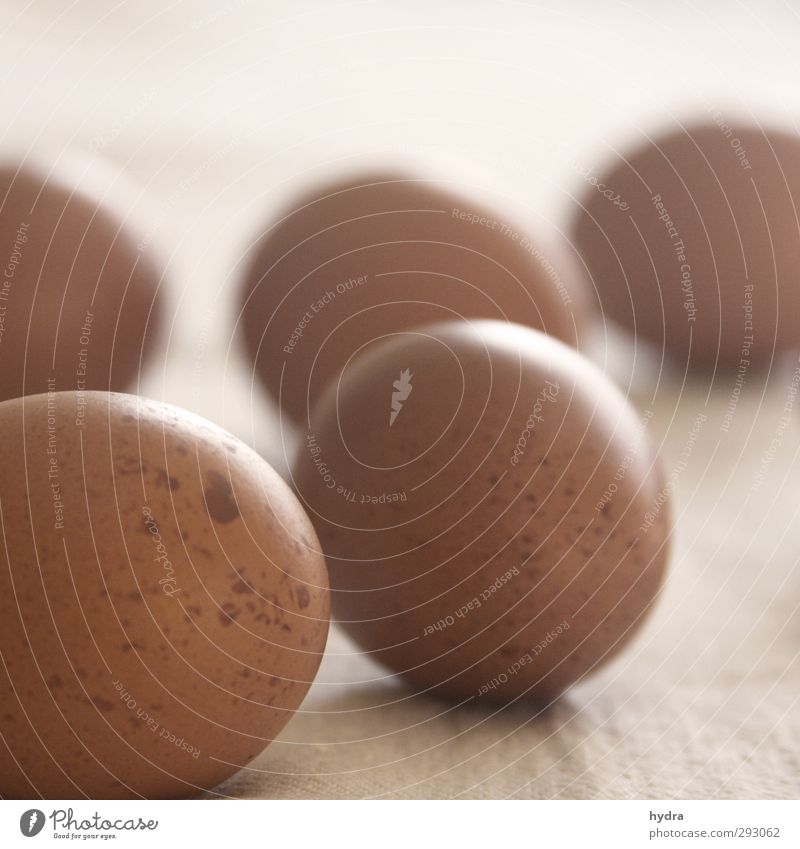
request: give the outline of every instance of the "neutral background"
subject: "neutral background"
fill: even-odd
[[[374,153],[472,159],[496,191],[506,191],[538,217],[563,230],[582,184],[577,168],[597,167],[621,145],[688,116],[720,109],[728,117],[797,128],[800,117],[800,11],[788,2],[432,2],[258,2],[254,0],[27,3],[7,1],[0,26],[3,119],[0,123],[0,149],[9,155],[82,153],[112,161],[134,182],[131,213],[146,215],[165,259],[171,323],[168,343],[142,380],[141,392],[187,407],[229,428],[282,469],[293,444],[282,436],[275,413],[257,389],[233,339],[236,289],[246,248],[295,189],[320,174]],[[333,632],[318,682],[279,742],[221,789],[231,795],[265,797],[796,797],[800,789],[800,568],[800,429],[789,391],[798,361],[777,362],[768,375],[750,375],[727,432],[722,425],[734,384],[648,371],[645,361],[599,333],[596,358],[642,409],[654,410],[651,426],[671,482],[677,530],[671,576],[654,616],[628,652],[542,714],[524,707],[495,711],[483,705],[455,710],[445,702],[415,698]]]

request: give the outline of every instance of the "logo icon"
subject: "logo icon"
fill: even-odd
[[[20,819],[20,829],[22,834],[28,837],[32,837],[38,835],[45,825],[45,815],[40,809],[29,809],[23,813]]]
[[[403,407],[403,403],[407,400],[410,395],[413,388],[411,382],[412,375],[409,369],[401,371],[399,379],[393,382],[394,391],[392,395],[391,407],[389,425],[392,426]]]

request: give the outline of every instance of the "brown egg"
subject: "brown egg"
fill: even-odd
[[[800,345],[800,326],[795,318],[800,310],[800,136],[728,121],[718,112],[713,120],[655,137],[654,141],[619,155],[603,173],[586,173],[588,186],[574,224],[574,239],[588,266],[605,316],[660,347],[682,363],[704,367],[719,364],[737,369],[769,363],[775,352]]]
[[[623,397],[592,364],[563,344],[512,323],[481,321],[434,325],[375,343],[353,360],[314,411],[310,429],[294,468],[295,484],[317,530],[329,566],[333,612],[360,647],[423,691],[431,690],[459,699],[550,699],[615,654],[632,637],[659,590],[665,570],[669,524],[660,475],[642,423]]]
[[[0,740],[0,796],[23,798],[183,797],[213,787],[250,761],[272,741],[299,706],[317,670],[326,641],[329,605],[326,571],[311,524],[293,495],[272,469],[249,448],[209,422],[174,407],[127,395],[65,392],[24,397],[0,404],[2,546],[0,550]]]
[[[451,190],[445,182],[404,170],[368,171],[318,186],[296,200],[266,232],[257,246],[243,280],[241,317],[245,346],[260,379],[285,412],[298,422],[308,422],[308,408],[359,347],[385,334],[435,321],[457,318],[508,318],[538,328],[576,346],[584,317],[585,299],[577,261],[564,243],[551,236],[547,244],[538,242],[523,219],[509,208],[495,209],[484,200]]]
[[[162,271],[148,252],[138,248],[147,235],[105,199],[113,189],[113,181],[99,170],[76,162],[51,170],[42,165],[10,164],[0,167],[0,241],[2,245],[2,269],[0,279],[0,400],[52,390],[127,389],[133,384],[154,345],[161,317],[159,286]]]

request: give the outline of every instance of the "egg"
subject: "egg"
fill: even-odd
[[[157,342],[162,310],[159,286],[163,271],[148,246],[148,234],[144,225],[135,223],[113,199],[118,180],[114,174],[73,157],[64,165],[9,163],[0,166],[0,242],[2,246],[0,282],[0,400],[48,391],[71,390],[123,390],[131,387]]]
[[[124,394],[67,392],[29,396],[0,403],[0,513],[3,541],[0,553],[0,795],[5,798],[161,798],[187,796],[212,788],[253,759],[276,737],[300,704],[317,671],[326,640],[329,615],[327,576],[312,526],[289,488],[257,454],[217,426],[175,407]]]
[[[307,189],[266,227],[249,260],[241,290],[241,330],[246,353],[259,379],[292,421],[306,422],[310,406],[359,347],[382,335],[426,323],[457,318],[508,318],[540,329],[577,346],[586,308],[583,271],[565,240],[551,233],[541,242],[510,201],[496,207],[482,195],[451,188],[452,181],[429,176],[423,168],[404,167],[367,169]]]
[[[795,319],[800,308],[800,137],[796,134],[737,121],[715,112],[712,119],[693,122],[682,128],[655,135],[653,139],[624,150],[603,169],[585,168],[586,184],[573,225],[574,241],[586,261],[604,315],[682,364],[706,370],[717,365],[729,371],[767,365],[779,352],[800,346],[800,327]]]
[[[361,649],[409,682],[416,693],[429,692],[461,700],[509,701],[522,698],[545,703],[616,654],[631,638],[654,603],[665,574],[670,527],[668,493],[647,433],[649,418],[636,413],[617,389],[585,357],[539,332],[504,321],[445,322],[393,335],[366,347],[345,369],[313,410],[310,426],[292,469],[295,487],[316,528],[328,564],[334,615]]]

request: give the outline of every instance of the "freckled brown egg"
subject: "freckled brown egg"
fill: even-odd
[[[459,317],[510,319],[539,329],[577,346],[585,309],[582,272],[565,241],[552,235],[542,242],[519,213],[452,190],[447,183],[407,171],[367,171],[316,187],[295,201],[262,236],[245,273],[241,297],[243,340],[258,377],[286,413],[298,422],[307,422],[309,406],[360,346],[386,333]]]
[[[518,697],[547,701],[615,654],[632,637],[659,590],[666,569],[669,523],[662,478],[646,434],[646,423],[593,365],[563,344],[510,322],[445,323],[403,333],[370,346],[344,370],[312,413],[311,427],[294,465],[294,483],[316,527],[329,566],[333,612],[360,647],[423,691],[432,690],[458,699],[481,698],[504,701]]]
[[[775,352],[800,346],[800,326],[795,318],[800,310],[800,136],[731,120],[719,113],[712,120],[654,137],[653,141],[623,153],[603,170],[587,172],[587,184],[573,228],[575,243],[583,255],[597,291],[604,315],[665,351],[680,363],[701,367],[746,367],[769,363]]]
[[[161,320],[159,285],[162,273],[147,246],[147,230],[127,219],[111,200],[116,185],[105,170],[74,160],[69,166],[7,165],[0,167],[0,262],[0,400],[52,390],[123,390],[132,386],[156,341]]]
[[[329,605],[326,573],[312,526],[294,496],[273,470],[245,445],[207,421],[174,407],[126,395],[64,392],[25,397],[0,404],[0,507],[3,541],[0,551],[0,793],[3,797],[92,798],[187,796],[213,787],[260,753],[277,735],[300,704],[316,672],[326,641]]]

